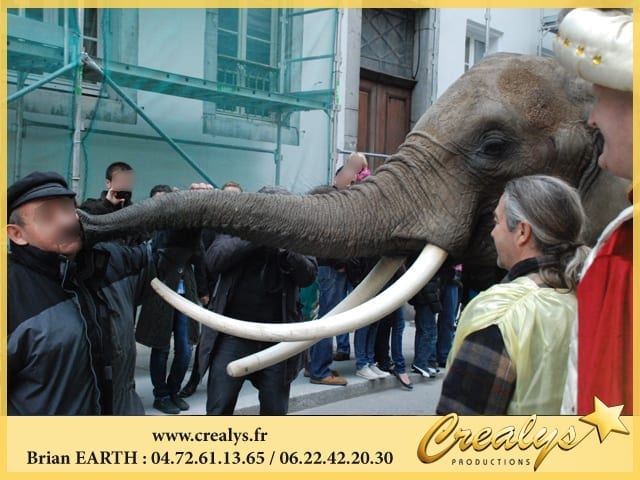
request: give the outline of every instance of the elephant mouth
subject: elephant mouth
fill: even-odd
[[[397,309],[415,295],[435,274],[447,258],[447,252],[436,246],[427,244],[417,259],[404,275],[382,293],[376,295],[404,262],[405,257],[383,257],[364,280],[344,301],[320,320],[309,322],[272,324],[244,321],[231,318],[212,312],[189,301],[176,293],[156,278],[150,283],[157,294],[173,307],[193,319],[212,329],[234,336],[261,341],[274,342],[290,342],[267,349],[253,356],[238,360],[228,366],[227,370],[230,376],[242,376],[267,367],[292,356],[304,350],[320,339],[356,330],[377,321]]]

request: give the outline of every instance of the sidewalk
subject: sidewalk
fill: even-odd
[[[414,386],[412,391],[403,388],[394,376],[372,381],[355,376],[355,359],[333,363],[332,368],[348,381],[347,386],[329,386],[312,384],[301,373],[292,384],[289,407],[289,413],[305,414],[348,415],[357,412],[362,415],[389,414],[412,414],[431,415],[435,413],[435,407],[440,393],[443,371],[435,378],[425,378],[417,374],[409,373]],[[164,415],[153,407],[153,397],[149,371],[150,348],[138,345],[138,354],[136,368],[136,389],[142,400],[147,415]],[[234,415],[257,415],[259,411],[257,390],[247,380],[241,390]],[[403,336],[403,351],[408,371],[413,358],[415,328],[412,309],[406,309],[407,320]],[[204,415],[206,411],[206,377],[194,395],[186,399],[191,408],[181,415]],[[361,402],[349,402],[349,400],[366,395],[371,396]],[[385,392],[384,402],[376,402],[380,392]],[[411,406],[407,405],[407,411],[403,413],[403,402],[411,400]]]

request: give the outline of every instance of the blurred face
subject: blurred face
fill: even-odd
[[[503,194],[494,212],[494,227],[491,233],[497,252],[497,265],[501,268],[508,270],[519,260],[518,255],[518,228],[516,227],[513,232],[509,231],[505,216],[505,210],[504,206],[506,196]]]
[[[358,173],[367,166],[366,160],[364,157],[358,156],[353,156],[348,159],[347,163],[347,167],[351,168],[353,170],[357,173]]]
[[[357,178],[357,173],[353,169],[346,166],[341,169],[339,173],[335,175],[334,180],[334,184],[339,190],[348,188],[352,186],[356,182]]]
[[[613,175],[631,180],[633,171],[632,164],[632,127],[633,123],[632,112],[633,97],[631,92],[624,92],[600,86],[595,84],[593,90],[595,98],[595,102],[589,118],[589,124],[601,131],[604,139],[604,147],[599,159],[600,167],[610,171]]]
[[[30,245],[44,251],[56,253],[67,256],[74,256],[82,247],[81,229],[73,198],[56,197],[54,198],[34,200],[23,205],[18,209],[22,221],[22,225],[11,224],[7,225],[7,233],[10,239],[18,245]]]
[[[120,170],[113,172],[111,180],[105,180],[105,183],[108,190],[110,189],[114,191],[123,191],[130,192],[133,190],[135,177],[133,171],[124,171]]]
[[[223,191],[237,193],[241,193],[241,189],[235,186],[230,185],[232,186],[227,186],[223,188]]]

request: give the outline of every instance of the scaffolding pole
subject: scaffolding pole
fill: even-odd
[[[21,174],[20,161],[22,153],[24,120],[24,98],[20,96],[16,109],[16,136],[14,156],[14,170],[13,179],[14,181],[20,178]],[[17,79],[17,89],[20,90],[24,88],[24,84],[27,76],[26,72],[18,72]]]
[[[82,62],[77,62],[78,66],[75,72],[73,90],[74,101],[73,104],[74,109],[72,147],[71,164],[69,168],[71,189],[77,193],[79,198],[82,198],[82,192],[80,192],[80,177],[82,149],[82,136],[83,126],[82,103],[82,93],[83,71]],[[73,44],[71,49],[71,53],[75,59],[80,59],[83,52],[84,12],[83,7],[76,10],[77,16],[78,31],[77,35],[73,35]]]
[[[282,150],[282,113],[278,112],[276,115],[277,128],[276,143],[276,148],[274,152],[275,170],[275,185],[279,186],[281,182],[281,172]]]
[[[218,189],[217,185],[209,176],[184,150],[155,123],[120,86],[113,81],[108,74],[103,71],[86,53],[82,55],[82,63],[100,74],[104,81],[132,108],[145,120],[150,127],[154,130],[197,172],[209,183]]]
[[[21,89],[15,92],[7,98],[7,103],[10,103],[29,93],[54,80],[60,76],[78,67],[79,63],[76,61],[65,66],[45,77],[35,83]]]

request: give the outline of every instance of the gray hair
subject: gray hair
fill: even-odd
[[[9,217],[8,220],[8,224],[13,224],[17,225],[22,226],[24,225],[24,221],[18,207],[11,212]]]
[[[586,217],[578,191],[559,178],[540,175],[534,175],[511,180],[505,185],[505,212],[507,227],[512,232],[520,222],[525,222],[531,226],[532,233],[539,251],[546,257],[540,268],[540,275],[549,287],[575,290],[579,280],[579,274],[590,249],[583,244],[582,237],[586,222]]]

